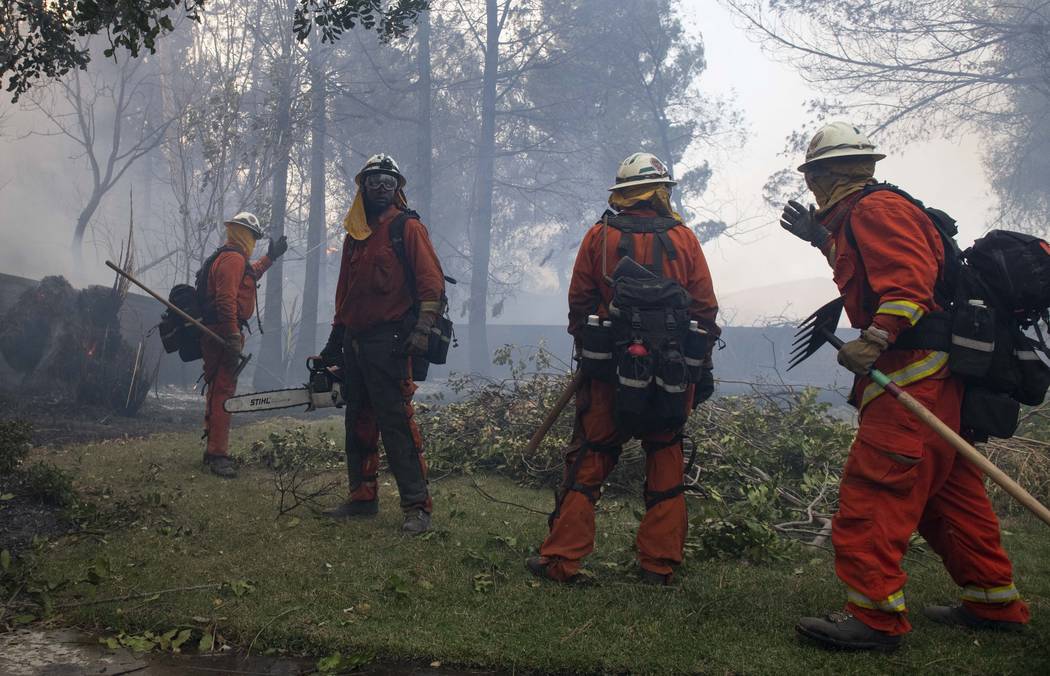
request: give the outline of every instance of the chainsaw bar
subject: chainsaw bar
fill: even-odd
[[[230,397],[224,404],[224,410],[229,413],[235,413],[276,410],[301,406],[309,406],[312,400],[311,393],[308,387],[303,386],[298,388],[267,391],[247,394]]]

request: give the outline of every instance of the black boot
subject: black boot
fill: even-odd
[[[1025,625],[1022,623],[982,618],[969,611],[964,605],[950,606],[944,605],[926,606],[922,611],[926,617],[940,624],[979,630],[993,630],[1011,632],[1020,632],[1025,630]]]
[[[403,533],[416,536],[424,533],[430,530],[431,520],[431,515],[423,509],[413,508],[404,511],[404,521],[401,529]]]
[[[825,618],[808,617],[800,619],[795,629],[799,634],[816,642],[822,647],[849,650],[875,650],[889,652],[897,649],[901,642],[901,637],[887,634],[870,627],[849,613],[839,611],[829,612]]]
[[[323,515],[335,519],[344,519],[358,517],[369,517],[377,515],[379,510],[379,505],[378,500],[361,500],[359,501],[346,501],[334,509],[323,512]]]
[[[668,586],[671,582],[672,575],[668,574],[662,574],[639,567],[639,571],[640,579],[643,584],[658,586]]]
[[[232,479],[237,477],[237,473],[234,462],[228,456],[222,455],[217,455],[205,453],[203,457],[203,464],[214,474],[225,479]]]

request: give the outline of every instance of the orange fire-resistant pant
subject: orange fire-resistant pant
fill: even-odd
[[[201,336],[201,345],[203,360],[204,379],[206,384],[206,408],[204,430],[207,439],[206,454],[224,456],[228,454],[228,446],[231,414],[224,410],[224,404],[228,398],[234,395],[237,389],[236,364],[221,344],[209,338]],[[240,341],[243,347],[243,334]]]
[[[595,535],[595,504],[599,498],[602,485],[616,465],[620,447],[630,438],[618,431],[614,417],[614,384],[590,380],[584,382],[576,396],[576,415],[573,439],[566,452],[564,480],[558,503],[550,523],[550,532],[540,548],[540,555],[548,560],[547,574],[554,579],[567,580],[579,571],[582,559],[593,551]],[[646,493],[647,509],[639,527],[636,539],[639,563],[644,569],[668,576],[682,560],[687,529],[687,511],[684,497],[680,491],[683,481],[683,449],[679,430],[641,437],[646,456]],[[691,385],[686,398],[690,403],[693,395]]]
[[[910,630],[903,590],[907,576],[900,566],[913,532],[917,530],[941,558],[950,576],[963,589],[962,598],[968,610],[982,618],[1027,623],[1029,612],[1013,586],[1011,564],[1000,542],[999,524],[993,512],[980,471],[888,394],[883,394],[863,408],[858,432],[843,472],[839,510],[832,521],[836,574],[847,586],[847,611],[873,628],[898,636]],[[954,378],[930,378],[906,387],[907,391],[954,430],[959,430],[963,383]]]

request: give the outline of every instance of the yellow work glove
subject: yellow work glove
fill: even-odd
[[[863,375],[869,372],[878,358],[889,346],[888,333],[874,325],[861,331],[861,336],[857,339],[844,344],[838,353],[838,363],[856,374]]]
[[[228,365],[235,367],[239,364],[240,352],[243,346],[242,336],[239,333],[224,337],[226,348],[223,357]]]
[[[436,314],[432,312],[422,311],[411,333],[405,343],[404,350],[406,354],[416,356],[423,356],[428,352],[431,329],[436,319]]]

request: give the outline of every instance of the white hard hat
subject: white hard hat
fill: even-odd
[[[257,240],[266,236],[261,226],[258,218],[252,213],[246,211],[238,213],[232,218],[225,221],[226,226],[232,224],[241,226],[249,230]]]
[[[805,163],[798,167],[798,171],[805,172],[815,163],[827,159],[842,157],[870,157],[877,161],[884,159],[886,155],[874,152],[876,147],[864,133],[857,127],[844,122],[834,122],[825,126],[815,134],[807,150]]]
[[[399,189],[404,187],[406,180],[393,157],[385,153],[382,153],[371,156],[354,179],[360,187],[360,179],[369,174],[376,173],[384,173],[397,177]]]
[[[664,184],[672,186],[678,183],[671,179],[668,171],[664,164],[654,154],[638,152],[628,157],[620,164],[616,178],[616,184],[608,189],[612,191],[624,188],[648,184]]]

